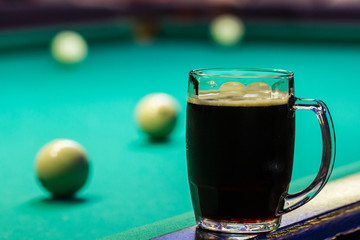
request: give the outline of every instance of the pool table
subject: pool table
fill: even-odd
[[[194,221],[187,179],[185,143],[185,119],[188,73],[191,69],[214,67],[246,67],[286,69],[295,72],[295,92],[297,97],[322,99],[328,106],[334,120],[337,143],[336,161],[331,181],[360,171],[359,123],[360,119],[359,78],[360,46],[358,42],[318,41],[298,41],[291,39],[246,39],[239,45],[232,48],[225,48],[214,45],[208,38],[157,38],[153,43],[141,44],[117,36],[104,39],[89,40],[89,55],[82,63],[70,66],[61,65],[53,60],[49,52],[49,40],[23,46],[10,46],[13,41],[24,42],[25,37],[49,36],[56,31],[38,30],[15,33],[2,32],[0,36],[1,41],[0,58],[0,157],[1,161],[0,180],[3,184],[0,202],[0,239],[116,239],[118,233],[149,228],[146,234],[139,233],[135,239],[147,239],[193,225]],[[85,187],[72,199],[61,200],[52,198],[39,184],[35,175],[34,164],[37,153],[44,144],[59,138],[73,139],[85,147],[91,163],[90,177]],[[134,110],[137,103],[144,95],[154,92],[164,92],[172,95],[179,101],[181,110],[176,128],[166,141],[152,142],[138,128],[134,120]],[[290,190],[294,192],[305,188],[311,181],[319,169],[322,151],[320,131],[315,114],[298,111],[296,118],[296,141],[294,165]],[[87,29],[80,33],[96,31]]]

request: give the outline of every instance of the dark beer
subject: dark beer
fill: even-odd
[[[188,172],[190,186],[194,209],[197,216],[221,222],[233,222],[250,223],[271,221],[275,219],[277,210],[282,204],[281,197],[287,192],[291,177],[294,151],[294,134],[295,128],[294,113],[287,100],[282,102],[267,102],[256,104],[223,104],[219,103],[213,104],[209,101],[188,101],[187,110],[187,150]]]

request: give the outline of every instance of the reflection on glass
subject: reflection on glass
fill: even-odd
[[[212,231],[208,231],[208,230],[197,227],[196,229],[195,236],[195,240],[241,240],[254,239],[259,235],[251,234],[234,234],[224,233]]]

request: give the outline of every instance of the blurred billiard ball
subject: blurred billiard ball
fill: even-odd
[[[227,47],[234,46],[241,42],[244,37],[245,33],[245,26],[241,19],[234,15],[228,14],[224,14],[216,17],[211,21],[209,29],[210,36],[213,41],[218,45]]]
[[[80,189],[83,187],[87,180],[89,173],[89,161],[84,149],[80,144],[72,140],[64,139],[58,139],[46,144],[38,153],[36,157],[36,174],[38,179],[42,186],[54,196],[59,198],[70,197]]]
[[[138,19],[134,22],[132,32],[133,30],[133,38],[135,42],[135,43],[141,46],[147,46],[152,45],[155,41],[159,32],[159,28],[158,24],[154,19],[150,18],[144,18],[142,19]]]
[[[66,64],[75,64],[80,62],[84,60],[88,53],[88,48],[87,44],[85,40],[79,33],[72,31],[61,31],[54,37],[51,43],[51,52],[54,59],[61,63]]]
[[[166,138],[174,129],[176,125],[178,114],[179,105],[176,99],[170,95],[165,93],[153,93],[145,96],[139,101],[136,107],[135,114],[136,121],[141,130],[142,130],[152,139],[157,140]]]

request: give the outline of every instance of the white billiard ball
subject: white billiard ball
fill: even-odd
[[[61,63],[68,64],[75,64],[83,61],[86,57],[88,53],[88,48],[87,44],[85,40],[79,33],[72,31],[62,31],[57,34],[53,39],[51,43],[51,52],[54,59]]]
[[[86,153],[83,147],[78,143],[72,140],[66,139],[57,139],[45,145],[38,153],[36,157],[36,174],[39,181],[43,187],[55,197],[70,197],[85,185],[89,174],[89,161]]]
[[[136,107],[135,114],[136,121],[141,130],[142,130],[152,138],[155,139],[162,139],[167,137],[174,129],[176,125],[178,114],[179,105],[176,99],[170,95],[165,93],[153,93],[147,95],[141,99],[138,103]]]
[[[245,33],[245,26],[242,20],[234,15],[228,14],[224,14],[216,17],[211,21],[209,29],[210,35],[213,41],[219,45],[224,46],[233,46],[241,42],[244,37]]]

